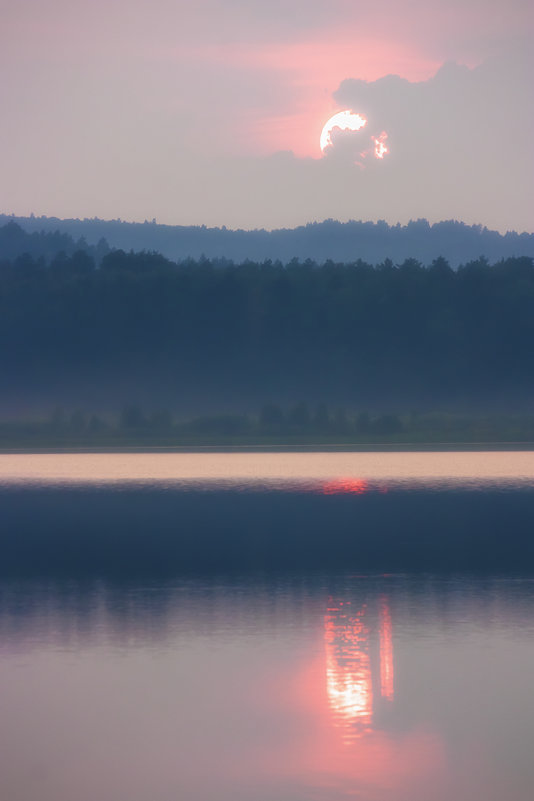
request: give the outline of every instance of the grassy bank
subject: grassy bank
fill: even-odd
[[[260,417],[227,415],[197,418],[175,423],[170,416],[146,418],[140,415],[133,418],[102,419],[93,415],[90,419],[75,413],[69,417],[55,415],[49,420],[8,422],[0,423],[0,449],[5,451],[59,449],[87,450],[174,449],[178,450],[227,449],[339,449],[344,450],[469,449],[528,449],[534,446],[534,415],[480,416],[436,413],[421,415],[372,415],[362,413],[318,420],[305,417],[297,422],[283,418],[266,421]]]

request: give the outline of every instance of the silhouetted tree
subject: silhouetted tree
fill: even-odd
[[[80,433],[84,431],[86,427],[86,418],[84,413],[79,410],[75,410],[70,417],[70,427],[72,431],[76,433]]]
[[[371,421],[369,413],[366,411],[362,411],[356,416],[355,427],[357,432],[362,433],[368,433],[371,429]]]
[[[137,405],[127,405],[121,410],[120,419],[120,427],[124,429],[137,429],[146,426],[147,422],[142,410]]]
[[[301,401],[291,408],[288,413],[288,422],[291,426],[301,430],[309,427],[311,418],[307,403]]]
[[[393,435],[401,432],[403,427],[400,418],[393,414],[385,414],[378,417],[372,421],[371,428],[372,432],[381,436]]]
[[[327,405],[324,403],[320,403],[316,408],[313,418],[312,422],[314,427],[320,431],[324,431],[328,430],[330,422],[330,418]]]
[[[270,403],[263,406],[260,412],[259,419],[259,424],[261,428],[268,430],[277,429],[283,426],[285,421],[284,414],[281,408],[275,404]]]
[[[151,413],[149,424],[151,429],[159,433],[169,433],[172,429],[172,414],[167,410],[159,410]]]
[[[339,434],[344,434],[348,433],[350,429],[350,425],[349,421],[347,417],[346,410],[342,407],[338,407],[335,411],[333,420],[332,425],[334,431]]]
[[[92,435],[100,434],[108,429],[107,423],[103,420],[96,414],[92,414],[89,420],[87,427],[88,432]]]

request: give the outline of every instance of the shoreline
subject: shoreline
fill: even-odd
[[[414,442],[376,443],[280,443],[267,444],[263,443],[237,444],[230,443],[153,445],[134,444],[72,445],[49,444],[0,446],[0,454],[77,453],[243,453],[345,453],[444,452],[511,452],[534,451],[534,442],[501,441],[489,442]]]

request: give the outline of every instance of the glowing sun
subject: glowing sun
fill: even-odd
[[[342,131],[358,131],[367,125],[367,120],[363,115],[347,110],[336,112],[325,124],[322,130],[320,138],[320,147],[323,155],[333,146],[332,133],[335,129]],[[386,131],[382,131],[379,135],[372,135],[362,140],[363,148],[360,152],[359,157],[362,161],[356,160],[355,163],[362,167],[364,166],[363,161],[370,156],[374,156],[374,158],[381,160],[389,153],[389,148],[386,142],[388,138]]]
[[[366,125],[367,120],[362,116],[349,110],[345,110],[337,113],[330,118],[325,124],[322,130],[320,138],[320,148],[323,153],[328,146],[332,145],[331,133],[335,127],[343,130],[358,131]]]

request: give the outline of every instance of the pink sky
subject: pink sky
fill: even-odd
[[[321,202],[295,209],[252,207],[248,197],[241,207],[237,195],[230,202],[223,181],[234,174],[236,186],[245,186],[252,171],[260,182],[264,161],[280,151],[292,151],[298,159],[321,159],[318,139],[325,120],[341,107],[334,96],[341,83],[351,78],[373,82],[391,73],[414,82],[429,81],[446,60],[475,67],[504,53],[514,55],[533,34],[532,5],[526,0],[411,0],[386,0],[379,4],[335,0],[328,4],[314,0],[200,0],[194,4],[181,0],[92,0],[21,0],[4,8],[0,33],[1,101],[5,123],[2,131],[0,207],[4,212],[56,214],[60,216],[120,216],[128,220],[158,217],[161,221],[271,227],[330,216],[367,216],[365,211],[340,188],[338,205],[331,209]],[[532,166],[531,160],[506,179],[505,190],[517,197],[517,208],[489,205],[487,185],[481,195],[481,210],[471,219],[497,227],[526,227],[529,197],[525,178]],[[527,67],[518,77],[524,95],[517,91],[517,68],[513,81],[518,103],[507,112],[512,129],[527,106],[525,124],[530,124],[532,104]],[[466,216],[461,204],[456,214],[452,195],[438,207],[416,210],[416,216]],[[383,209],[382,216],[391,221],[401,220],[403,209],[394,203]],[[193,200],[200,183],[207,188],[211,203],[196,206]],[[480,145],[491,163],[495,141]],[[501,64],[505,97],[512,77]],[[318,197],[332,189],[334,178],[330,175]],[[190,203],[180,201],[180,189],[187,186]],[[371,201],[368,215],[380,214]],[[392,198],[398,193],[392,172]],[[316,179],[309,172],[304,182]]]

